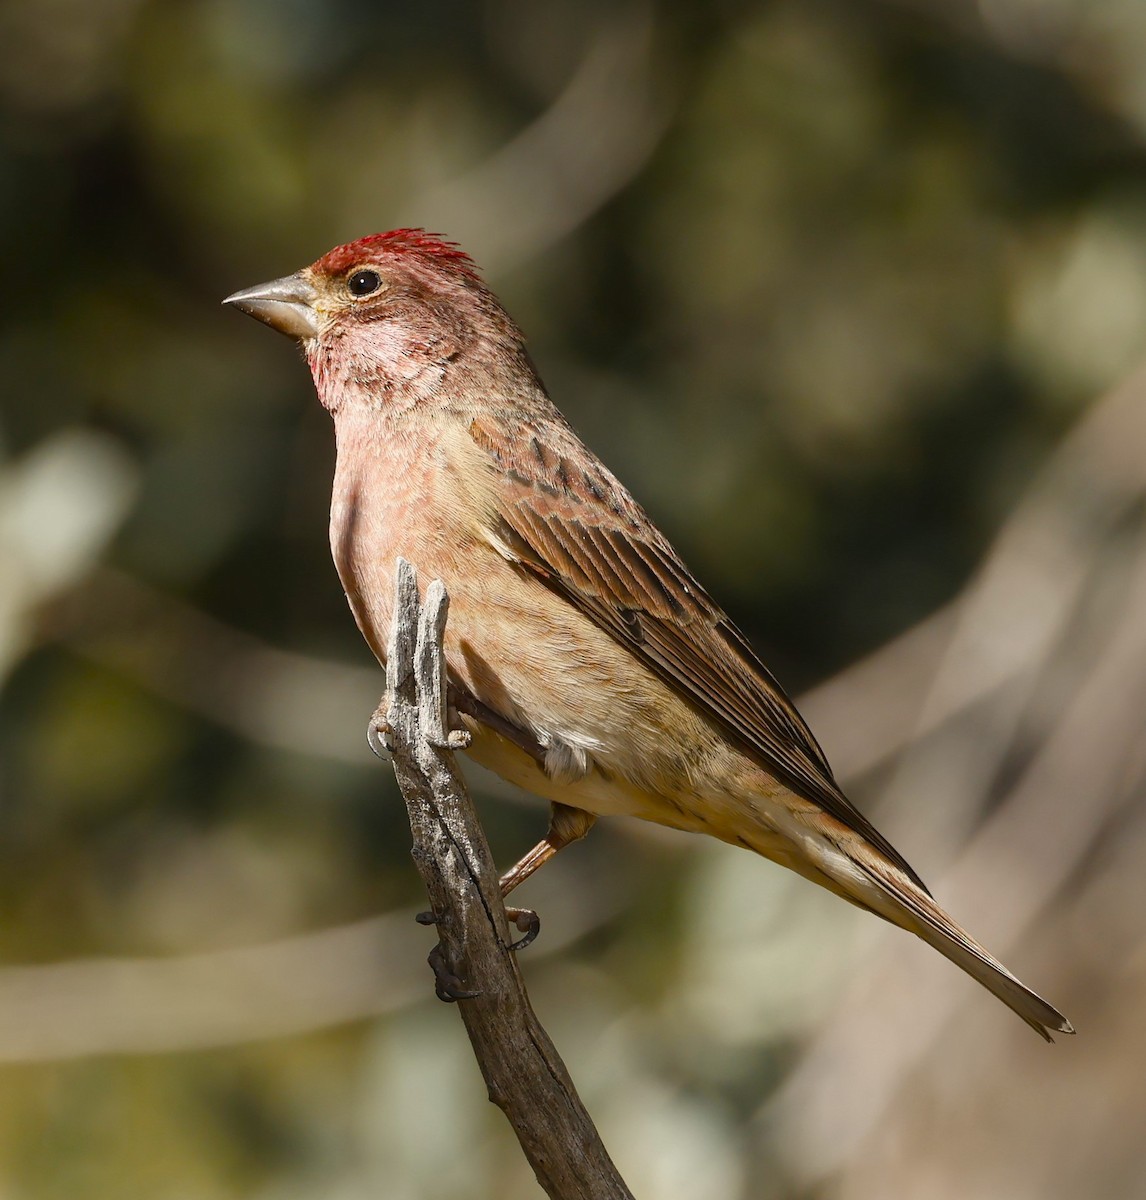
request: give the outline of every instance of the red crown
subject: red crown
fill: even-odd
[[[363,262],[383,260],[391,255],[414,254],[447,264],[467,275],[477,278],[477,270],[473,260],[454,243],[420,229],[403,228],[366,236],[331,250],[311,266],[315,272],[331,275],[338,275]]]

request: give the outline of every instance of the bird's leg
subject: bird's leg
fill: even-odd
[[[596,822],[596,815],[555,801],[551,806],[550,824],[545,837],[513,866],[502,875],[499,882],[503,899],[564,847],[584,837]]]
[[[499,879],[503,899],[565,846],[585,836],[596,821],[595,815],[560,803],[552,803],[549,829],[545,837]],[[527,731],[507,720],[464,689],[451,687],[448,700],[455,711],[471,716],[516,745],[532,758],[546,774],[551,774],[548,750]],[[524,935],[509,947],[515,950],[525,948],[537,937],[541,924],[535,911],[506,906],[507,919]]]
[[[584,837],[596,822],[595,814],[555,802],[551,804],[550,824],[546,836],[499,878],[501,894],[504,898],[567,845]],[[523,935],[511,948],[521,949],[529,945],[539,933],[540,922],[536,913],[531,910],[506,906],[507,917]]]

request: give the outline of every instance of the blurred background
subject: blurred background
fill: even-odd
[[[523,1200],[540,1192],[483,1087],[456,1014],[433,999],[403,806],[363,735],[383,682],[346,610],[326,547],[332,436],[295,349],[218,302],[365,232],[419,224],[461,241],[519,320],[558,404],[646,505],[801,703],[842,780],[962,922],[1073,1019],[1080,1034],[1051,1048],[935,953],[777,868],[733,848],[620,821],[604,824],[523,890],[545,927],[522,963],[536,1004],[635,1194],[660,1200],[1098,1199],[1146,1196],[1146,372],[1146,7],[1137,0],[496,0],[374,4],[355,0],[6,0],[0,10],[0,1017],[0,1198]],[[543,806],[473,775],[497,858],[507,865],[544,830]]]

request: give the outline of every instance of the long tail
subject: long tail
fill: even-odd
[[[1075,1030],[1069,1020],[1049,1003],[1027,987],[948,916],[932,897],[874,851],[868,850],[862,855],[849,855],[850,860],[874,886],[875,895],[865,887],[862,898],[855,895],[854,887],[848,888],[850,898],[920,937],[989,990],[1049,1042],[1054,1041],[1050,1031],[1073,1034]]]
[[[826,815],[815,803],[789,794],[782,798],[754,796],[752,810],[753,820],[721,834],[726,840],[745,846],[801,874],[852,903],[916,934],[989,990],[1049,1042],[1054,1040],[1050,1031],[1072,1034],[1076,1031],[1064,1015],[1021,982],[953,920],[919,884],[861,834]]]
[[[737,840],[829,889],[849,901],[919,936],[994,994],[1046,1040],[1053,1041],[1051,1031],[1074,1034],[1074,1027],[1058,1010],[1026,986],[968,934],[936,902],[929,893],[863,837],[828,820],[810,802],[802,811],[790,801],[781,805],[772,800],[756,804],[767,820],[742,831]]]

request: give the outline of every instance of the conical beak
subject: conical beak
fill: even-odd
[[[299,273],[236,292],[228,297],[222,303],[232,305],[288,336],[303,339],[314,338],[318,332],[317,316],[312,306],[317,294],[313,286]]]

